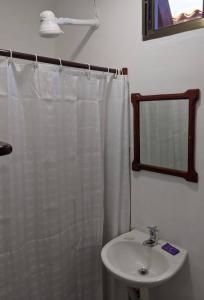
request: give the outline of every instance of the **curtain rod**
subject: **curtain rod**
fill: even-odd
[[[115,74],[118,72],[118,69],[101,67],[93,65],[85,64],[63,60],[58,59],[49,57],[41,56],[37,56],[37,60],[38,62],[47,63],[55,65],[58,65],[62,64],[63,66],[75,68],[86,69],[96,71],[107,72]],[[18,52],[9,50],[1,49],[0,50],[0,56],[10,57],[12,53],[12,57],[14,58],[32,61],[36,61],[36,55],[32,54]],[[121,75],[128,75],[128,69],[126,68],[122,68],[120,72]]]

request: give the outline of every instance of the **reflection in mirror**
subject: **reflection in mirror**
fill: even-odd
[[[184,100],[152,101],[141,102],[140,107],[140,155],[141,163],[151,165],[186,171],[188,170],[188,125],[189,105],[189,101]]]
[[[204,27],[204,0],[142,0],[143,6],[143,40],[158,38],[169,35],[177,33],[200,28]]]
[[[156,0],[155,3],[155,29],[156,29],[168,26],[176,25],[182,23],[188,22],[196,19],[203,18],[203,0],[187,0],[189,1],[183,0]]]

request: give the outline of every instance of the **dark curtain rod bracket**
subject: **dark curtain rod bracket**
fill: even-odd
[[[12,151],[12,147],[11,145],[0,141],[0,156],[2,156],[9,155]]]
[[[41,56],[37,56],[37,58],[38,62],[51,64],[55,65],[59,65],[61,64],[66,67],[68,67],[91,70],[96,71],[107,72],[115,74],[117,74],[119,69],[111,68],[106,68],[93,65],[85,64],[63,60],[60,61],[59,59]],[[0,56],[9,57],[12,55],[13,58],[27,60],[32,61],[36,61],[36,55],[32,54],[23,53],[9,50],[0,49]],[[120,75],[128,75],[128,69],[126,68],[122,68],[120,72]]]

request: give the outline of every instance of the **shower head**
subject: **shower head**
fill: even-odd
[[[57,19],[52,11],[46,10],[48,11],[43,11],[40,15],[41,23],[40,27],[40,31],[39,33],[41,37],[50,38],[54,38],[59,36],[63,32],[60,28],[57,22]]]
[[[93,19],[82,20],[82,19],[62,18],[56,18],[55,14],[51,11],[47,10],[48,11],[43,11],[40,15],[41,23],[40,27],[40,31],[39,33],[41,37],[48,38],[53,38],[57,37],[61,34],[63,33],[59,25],[76,25],[91,26],[95,29],[99,27],[99,21],[97,17]]]
[[[9,144],[2,142],[0,142],[0,156],[2,156],[10,154],[12,151],[12,146]]]

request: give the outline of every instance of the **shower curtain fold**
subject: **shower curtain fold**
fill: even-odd
[[[127,166],[128,156],[128,133],[126,128],[127,118],[126,104],[127,100],[127,77],[121,76],[114,80],[113,76],[91,71],[90,79],[86,71],[67,68],[60,72],[58,66],[38,64],[37,68],[33,63],[15,62],[9,63],[5,59],[0,61],[0,137],[13,145],[13,154],[0,159],[0,300],[102,300],[102,280],[100,255],[104,231],[108,238],[120,232],[128,230],[129,214],[129,179]],[[112,209],[115,213],[111,221],[107,210]]]

